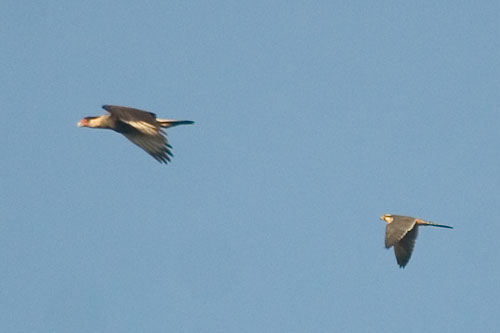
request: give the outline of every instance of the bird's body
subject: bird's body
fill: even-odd
[[[162,119],[156,118],[156,114],[146,111],[122,106],[104,105],[103,108],[110,113],[108,114],[96,117],[88,117],[84,118],[78,123],[78,127],[84,127],[110,129],[122,134],[128,139],[143,149],[160,162],[168,163],[173,155],[171,151],[171,147],[168,143],[166,135],[163,129],[179,125],[193,124],[195,122],[184,120]]]
[[[446,228],[453,228],[450,226],[437,224],[417,218],[398,215],[386,214],[381,216],[381,220],[386,221],[385,247],[389,248],[394,246],[394,250],[397,262],[403,268],[408,262],[411,256],[418,233],[418,226],[432,226]]]

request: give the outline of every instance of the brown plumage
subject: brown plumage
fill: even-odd
[[[162,119],[156,118],[156,114],[146,111],[122,106],[104,105],[103,108],[110,113],[108,114],[96,117],[88,117],[84,118],[78,122],[78,127],[85,127],[111,129],[123,135],[135,144],[143,149],[161,163],[168,163],[173,155],[171,151],[172,147],[168,143],[166,135],[162,128],[167,128],[179,125],[193,124],[193,121],[184,120]]]
[[[381,220],[386,222],[385,248],[389,248],[393,246],[397,262],[401,268],[405,267],[411,256],[418,233],[418,226],[432,226],[452,229],[451,226],[437,224],[412,217],[388,214],[386,214],[381,216]]]

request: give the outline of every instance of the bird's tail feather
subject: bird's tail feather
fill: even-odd
[[[453,227],[452,226],[437,224],[432,222],[424,221],[422,222],[425,222],[420,224],[422,225],[426,225],[438,227],[445,228],[453,229]]]
[[[165,119],[161,119],[157,118],[156,120],[160,125],[161,127],[166,128],[172,127],[180,125],[185,125],[194,124],[194,121],[184,120]]]

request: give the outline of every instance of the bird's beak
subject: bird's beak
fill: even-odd
[[[77,127],[83,127],[83,125],[81,121],[80,120],[77,124]]]

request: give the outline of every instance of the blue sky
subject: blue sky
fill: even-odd
[[[499,2],[495,1],[355,1],[145,1],[5,1],[0,3],[2,134],[0,178],[0,330],[15,332],[294,332],[375,331],[446,332],[495,331],[500,324],[494,310],[500,308],[499,254],[500,84]],[[101,104],[125,105],[150,110],[161,117],[194,120],[197,124],[168,130],[175,157],[170,165],[161,165],[117,133],[75,127],[81,117],[104,114]],[[411,261],[405,269],[398,269],[393,252],[384,249],[384,223],[378,219],[384,213],[410,215],[456,227],[452,230],[428,228],[421,230]]]

